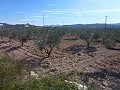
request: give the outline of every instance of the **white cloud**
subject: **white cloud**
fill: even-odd
[[[99,2],[103,1],[101,2],[106,1],[115,1],[113,0],[87,0],[90,1],[101,1]]]
[[[37,18],[35,19],[42,18],[43,18],[43,15],[42,15],[35,15],[28,18],[32,18],[34,19]],[[47,16],[49,15],[45,16],[44,14],[45,17],[50,17],[52,16]]]
[[[54,11],[47,10],[43,10],[45,11],[41,11],[39,12],[46,13],[52,13]]]
[[[49,4],[46,5],[48,6],[55,6],[55,4],[51,3]]]
[[[73,9],[66,9],[62,10],[48,10],[40,11],[40,12],[48,14],[63,14],[71,11]]]
[[[12,12],[15,14],[28,14],[32,12],[30,12]]]
[[[81,8],[81,10],[86,10],[88,8]]]
[[[80,16],[84,14],[96,14],[94,15],[101,13],[105,13],[103,14],[108,13],[115,13],[120,12],[120,9],[101,9],[97,10],[92,10],[80,11],[76,11],[72,13],[76,16]]]
[[[85,11],[81,13],[108,13],[119,12],[120,10],[120,9],[103,9],[101,10],[97,10]]]
[[[34,18],[40,18],[44,16],[34,15],[36,16],[31,16]]]
[[[60,14],[64,14],[60,12],[54,12],[50,14],[57,14],[55,15]]]

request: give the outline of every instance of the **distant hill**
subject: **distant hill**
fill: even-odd
[[[62,28],[64,26],[64,27],[71,28],[105,28],[105,24],[95,23],[97,24],[79,24],[67,25],[63,25]],[[38,26],[32,25],[28,23],[26,24],[15,24],[15,25],[4,23],[0,23],[0,27],[13,28],[18,28],[31,27],[38,27]],[[106,27],[109,28],[120,28],[120,23],[117,23],[113,24],[107,24]],[[43,26],[46,27],[61,27],[60,25],[45,25],[47,26]],[[43,27],[42,25],[41,27]],[[40,27],[41,26],[39,26],[39,27]]]
[[[15,25],[4,23],[0,23],[0,27],[11,28],[19,28],[30,27],[34,27],[34,25],[28,24],[30,23],[24,24],[15,24]]]
[[[105,24],[76,24],[72,25],[64,25],[64,27],[73,28],[105,28]],[[107,24],[106,27],[109,28],[120,28],[120,23],[115,23],[117,24]]]

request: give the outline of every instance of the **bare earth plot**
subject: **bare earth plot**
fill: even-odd
[[[62,40],[58,51],[56,48],[53,52],[51,57],[49,58],[44,59],[43,55],[35,51],[35,46],[32,40],[27,43],[22,47],[20,46],[19,42],[14,41],[0,40],[0,52],[5,52],[9,55],[15,60],[24,60],[30,62],[31,62],[32,66],[35,67],[40,65],[41,63],[42,62],[40,61],[49,63],[49,68],[43,71],[47,72],[51,72],[54,73],[59,72],[63,72],[67,73],[68,71],[73,70],[75,69],[79,71],[83,71],[90,76],[93,81],[99,84],[102,88],[101,90],[120,90],[120,51],[118,50],[109,50],[97,45],[98,46],[90,45],[95,47],[91,47],[88,49],[86,49],[84,41],[76,40],[67,40],[66,37],[63,37],[63,40]]]

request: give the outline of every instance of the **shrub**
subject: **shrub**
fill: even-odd
[[[111,49],[113,49],[115,47],[116,43],[114,40],[110,39],[107,39],[103,41],[103,45],[104,44],[106,48]]]
[[[24,86],[24,90],[76,90],[77,88],[72,84],[66,83],[64,80],[68,79],[62,74],[56,74],[58,75],[52,75],[54,76],[50,75],[49,75],[39,78],[41,79],[35,79],[33,78],[25,83]]]
[[[18,64],[5,57],[1,59],[0,60],[0,90],[19,90],[20,89],[20,85],[21,79],[20,81],[23,72],[23,68],[22,64],[18,63],[20,64]]]
[[[24,67],[21,63],[17,63],[12,61],[8,58],[4,58],[0,59],[0,90],[76,90],[77,88],[76,89],[75,85],[64,82],[66,81],[63,81],[68,79],[65,75],[61,74],[53,75],[45,75],[40,77],[39,79],[33,78],[32,77],[28,80],[23,80],[24,70],[25,72]]]

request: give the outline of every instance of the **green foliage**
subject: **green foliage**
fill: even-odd
[[[119,30],[115,29],[115,30],[110,28],[109,30],[109,28],[105,30],[103,40],[102,41],[104,46],[109,49],[114,49],[114,46],[115,48],[117,41],[119,44],[119,39],[120,35],[118,35],[118,32],[120,34],[119,32],[120,32]]]
[[[40,32],[38,41],[37,42],[38,47],[40,50],[44,50],[46,54],[47,52],[48,56],[46,57],[49,57],[54,47],[57,47],[55,46],[59,45],[59,43],[61,39],[62,35],[63,37],[63,32],[59,30],[49,28],[45,29],[47,28],[44,29],[44,27]]]
[[[79,72],[75,69],[71,70],[67,73],[68,78],[70,76],[72,76],[78,73]]]
[[[24,70],[22,64],[14,62],[9,59],[5,57],[5,58],[0,59],[0,90],[20,90],[20,84],[21,80],[20,79],[22,78],[23,70]]]
[[[41,67],[45,69],[48,68],[49,68],[49,64],[45,63],[41,64]]]
[[[90,82],[87,84],[88,90],[99,90],[99,86],[93,82],[90,83]]]
[[[25,83],[24,85],[24,89],[22,90],[76,90],[77,88],[72,84],[67,83],[63,80],[66,80],[68,78],[66,77],[62,74],[58,74],[56,75],[49,75],[42,77],[39,79],[35,79],[33,78]]]
[[[80,37],[80,38],[85,40],[87,44],[87,48],[89,48],[90,44],[95,37],[97,38],[98,38],[97,35],[95,36],[95,29],[87,28],[89,29],[83,29],[78,32],[78,33]],[[96,34],[97,34],[97,33],[96,32]]]
[[[93,82],[91,82],[89,77],[86,73],[82,72],[81,71],[78,75],[80,76],[84,84],[87,86],[88,90],[99,90],[99,86]]]
[[[111,49],[113,49],[115,47],[116,43],[114,40],[110,39],[107,39],[103,41],[103,45],[104,44],[106,48]]]
[[[81,76],[81,79],[83,82],[84,83],[87,85],[89,82],[89,76],[83,72],[79,72],[81,73],[77,74]]]
[[[115,30],[113,28],[114,32],[114,37],[113,37],[116,42],[120,43],[120,30],[119,29]]]
[[[37,79],[33,78],[28,79],[30,80],[25,80],[23,79],[24,73],[24,71],[26,71],[22,63],[19,63],[11,61],[9,58],[4,58],[0,59],[0,90],[75,90],[77,89],[75,85],[71,84],[65,82],[64,80],[68,80],[68,78],[63,74],[62,73],[54,75],[44,75]]]
[[[88,89],[89,90],[99,90],[100,87],[98,85],[91,81],[89,76],[84,72],[83,71],[71,70],[72,71],[69,71],[73,73],[69,75],[69,76],[67,74],[68,77],[71,75],[73,75],[75,77],[77,75],[83,83],[83,85],[86,85]]]
[[[99,42],[103,41],[102,42],[106,41],[104,42],[110,42],[111,44],[111,40],[113,43],[113,41],[117,43],[120,43],[120,28],[105,28],[107,29],[101,28],[73,28],[57,27],[56,28],[50,27],[42,27],[44,28],[38,27],[29,27],[17,28],[13,27],[7,28],[3,27],[5,28],[0,28],[0,34],[1,38],[6,37],[8,37],[10,41],[10,39],[15,39],[20,41],[21,45],[23,45],[26,41],[32,39],[32,40],[36,40],[39,42],[37,43],[40,50],[43,50],[44,48],[44,46],[48,48],[50,49],[49,50],[47,49],[44,51],[51,52],[51,49],[50,48],[57,47],[58,43],[59,44],[61,36],[63,36],[63,35],[68,33],[75,36],[76,40],[79,37],[84,40],[85,40],[87,44],[86,46],[89,47],[92,41],[95,40],[96,44],[98,40],[98,42]]]
[[[19,40],[22,46],[23,46],[26,41],[27,43],[27,37],[26,36],[22,36],[18,38],[20,39]]]

